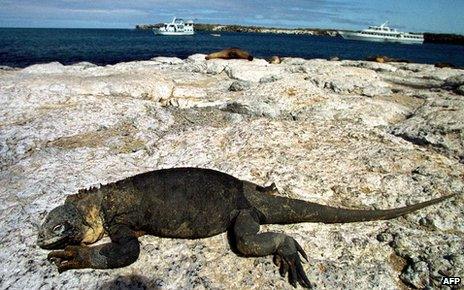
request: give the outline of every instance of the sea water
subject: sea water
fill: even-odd
[[[464,46],[440,44],[411,44],[383,43],[346,40],[339,37],[275,34],[244,33],[222,32],[220,37],[213,36],[208,32],[198,32],[192,36],[156,36],[149,30],[121,29],[40,29],[18,28],[0,28],[0,65],[23,67],[33,64],[57,61],[64,64],[70,64],[85,61],[101,65],[136,60],[147,60],[156,56],[175,56],[181,58],[197,53],[208,53],[230,47],[239,47],[250,52],[253,56],[265,58],[275,55],[281,56],[300,57],[309,59],[338,57],[342,59],[362,60],[375,55],[384,55],[395,58],[407,59],[413,62],[434,64],[440,62],[445,62],[464,67]]]

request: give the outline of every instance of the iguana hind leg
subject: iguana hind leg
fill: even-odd
[[[298,281],[303,287],[310,288],[311,285],[303,269],[299,255],[300,253],[307,261],[307,256],[300,245],[291,237],[284,234],[271,232],[263,233],[258,233],[260,226],[258,219],[251,210],[243,210],[238,215],[235,222],[233,231],[237,245],[237,250],[242,254],[246,256],[259,256],[274,255],[274,261],[279,268],[280,273],[283,277],[288,273],[289,281],[295,288]]]
[[[136,261],[139,255],[140,249],[139,243],[137,239],[136,233],[132,231],[126,226],[117,225],[110,228],[110,237],[112,242],[92,247],[84,246],[68,246],[62,251],[54,251],[49,254],[48,259],[55,263],[60,273],[67,270],[74,269],[90,268],[99,269],[117,268],[129,265]]]

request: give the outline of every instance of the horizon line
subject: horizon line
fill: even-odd
[[[143,24],[137,24],[132,27],[45,27],[47,26],[41,27],[36,27],[4,26],[0,26],[0,29],[106,29],[110,30],[110,29],[133,30],[137,30],[136,25],[153,25],[160,24],[161,23]],[[231,24],[209,23],[197,23],[195,24],[217,25],[228,26],[237,25],[235,26],[250,27],[263,28],[272,29],[295,30],[321,30],[344,31],[359,31],[357,30],[342,29],[330,28],[301,27],[292,28],[288,27],[281,27],[263,26],[257,25],[235,24]],[[446,34],[453,35],[464,36],[464,31],[463,33],[441,32],[431,32],[423,31],[421,32],[415,32],[417,33],[440,34]]]

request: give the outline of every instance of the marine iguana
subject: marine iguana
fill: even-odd
[[[445,196],[410,206],[387,210],[354,210],[337,208],[275,195],[277,190],[274,184],[267,187],[257,185],[214,170],[195,168],[173,168],[153,171],[141,174],[93,189],[81,191],[77,194],[68,196],[64,204],[53,209],[48,215],[39,230],[37,244],[44,249],[65,249],[50,252],[47,258],[56,264],[60,273],[70,269],[90,268],[103,269],[123,267],[129,265],[137,260],[141,249],[137,238],[145,233],[162,237],[195,239],[209,237],[228,231],[234,238],[238,252],[245,256],[260,256],[273,255],[282,277],[288,274],[289,281],[295,288],[298,281],[304,288],[311,285],[303,269],[299,255],[308,260],[306,253],[297,241],[291,237],[282,233],[269,232],[259,233],[261,224],[284,224],[306,222],[341,223],[391,219],[439,202],[451,196]],[[107,233],[112,242],[91,247],[87,246],[102,238]]]

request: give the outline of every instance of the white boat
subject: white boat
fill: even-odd
[[[153,29],[154,34],[157,35],[193,35],[194,33],[193,21],[184,21],[183,19],[173,18],[172,22],[168,23],[164,23],[163,27]]]
[[[423,44],[424,40],[423,34],[419,33],[400,32],[387,26],[388,21],[379,26],[368,26],[370,28],[359,31],[337,31],[344,39],[357,40],[369,41],[388,42],[396,42],[414,44]]]

